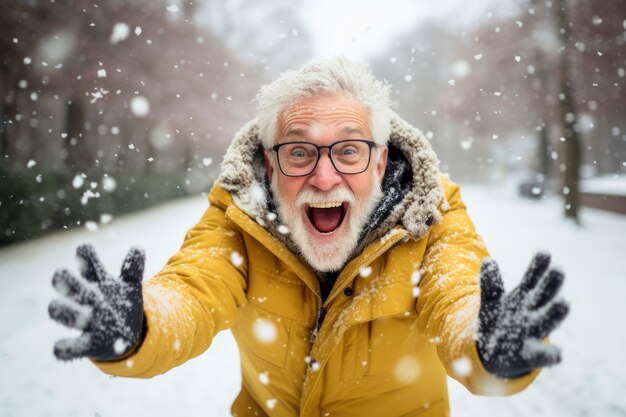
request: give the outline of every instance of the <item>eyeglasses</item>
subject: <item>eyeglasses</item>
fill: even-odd
[[[350,139],[339,141],[327,146],[320,146],[312,143],[304,142],[290,142],[278,144],[272,147],[272,150],[276,152],[278,161],[279,168],[284,175],[292,177],[305,176],[311,174],[315,169],[321,157],[321,149],[328,148],[329,157],[333,166],[339,173],[346,174],[358,174],[364,172],[369,166],[371,155],[371,149],[376,146],[375,142],[366,140]]]

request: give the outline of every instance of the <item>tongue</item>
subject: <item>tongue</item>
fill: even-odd
[[[340,224],[343,209],[340,205],[339,207],[327,208],[311,208],[311,215],[312,221],[315,227],[321,232],[326,233],[334,231]]]

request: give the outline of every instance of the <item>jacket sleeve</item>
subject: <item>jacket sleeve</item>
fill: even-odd
[[[197,225],[188,232],[181,248],[158,274],[143,284],[145,318],[148,326],[144,341],[134,354],[115,362],[94,362],[101,370],[112,375],[145,378],[149,378],[167,371],[204,352],[210,345],[216,333],[235,324],[238,307],[246,303],[247,267],[245,248],[238,230],[225,216],[224,205],[211,193],[209,207]]]
[[[508,395],[522,390],[533,381],[540,370],[536,370],[526,376],[511,380],[501,379],[489,373],[483,366],[478,355],[475,336],[477,332],[480,301],[479,275],[481,262],[489,254],[481,237],[477,234],[461,199],[459,186],[444,177],[442,180],[449,209],[443,212],[442,220],[431,229],[421,269],[420,294],[417,305],[420,330],[429,336],[432,342],[437,344],[438,355],[446,370],[447,374],[466,386],[472,393],[483,395]]]

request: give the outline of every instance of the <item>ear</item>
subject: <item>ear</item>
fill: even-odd
[[[266,171],[269,181],[271,181],[273,173],[273,167],[270,159],[269,150],[264,150],[263,154],[264,156],[265,167]]]
[[[382,184],[383,179],[385,172],[387,164],[388,154],[388,147],[386,146],[382,146],[384,147],[379,147],[379,157],[377,162],[376,167],[381,184]]]

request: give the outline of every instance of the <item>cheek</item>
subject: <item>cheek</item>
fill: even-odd
[[[351,176],[346,179],[347,184],[351,191],[353,192],[357,199],[364,199],[370,195],[372,186],[371,185],[375,178],[369,170],[366,176],[364,172],[362,175],[357,175]]]
[[[282,175],[278,175],[277,181],[277,185],[282,197],[286,203],[294,203],[304,183],[303,179],[292,178],[286,177]]]

